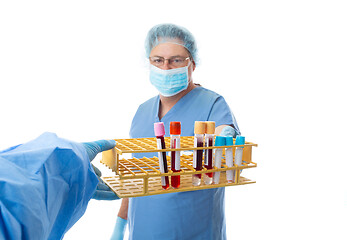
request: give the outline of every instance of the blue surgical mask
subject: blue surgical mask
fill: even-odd
[[[173,96],[186,89],[187,89],[188,85],[188,66],[184,67],[166,70],[161,69],[152,65],[150,65],[150,81],[152,85],[156,87],[160,94],[166,97],[168,97]]]

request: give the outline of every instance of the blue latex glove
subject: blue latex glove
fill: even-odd
[[[98,178],[99,182],[97,186],[96,190],[92,198],[96,200],[115,200],[120,198],[106,185],[100,177],[101,177],[101,171],[97,168],[94,165],[93,167],[95,172]]]
[[[116,222],[116,223],[113,234],[112,235],[111,240],[123,240],[126,227],[127,223],[127,220],[123,219],[118,216]]]
[[[238,134],[234,128],[230,126],[227,126],[223,128],[220,134],[220,136],[229,137],[231,137],[235,138]]]
[[[103,152],[101,151],[109,150],[116,146],[116,142],[113,140],[100,140],[98,141],[82,143],[86,150],[90,161],[92,161],[98,153]],[[104,183],[100,177],[102,175],[100,170],[94,166],[93,167],[95,172],[98,178],[99,182],[97,186],[96,190],[92,198],[98,200],[112,200],[119,199],[119,197]]]
[[[95,158],[97,154],[103,151],[109,150],[116,146],[116,144],[115,140],[98,140],[98,141],[82,143],[86,150],[89,158],[91,162],[94,158]]]

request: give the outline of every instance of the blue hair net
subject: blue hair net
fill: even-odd
[[[184,46],[188,50],[192,57],[195,62],[197,62],[197,49],[195,40],[193,36],[186,28],[172,24],[160,24],[151,28],[148,33],[146,38],[145,43],[146,56],[149,57],[151,50],[156,46],[161,43],[169,42],[178,44]]]

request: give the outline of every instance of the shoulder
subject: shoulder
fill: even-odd
[[[209,89],[208,89],[200,86],[194,89],[195,90],[197,95],[199,95],[212,98],[217,98],[221,97],[221,95]]]
[[[159,100],[159,96],[156,96],[149,99],[143,103],[139,105],[139,106],[133,118],[130,131],[130,135],[132,138],[137,137],[146,137],[153,132],[148,132],[151,128],[156,119],[157,113],[158,104]]]
[[[202,104],[214,105],[216,102],[220,102],[220,101],[224,102],[224,98],[219,94],[211,90],[200,86],[192,90],[194,91],[192,95],[193,95],[192,97],[196,99],[196,101],[200,102]]]
[[[160,96],[156,95],[158,96],[155,96],[151,98],[139,105],[138,110],[143,109],[148,109],[149,107],[153,107],[153,106],[156,102],[157,100],[158,102],[158,97]]]
[[[142,117],[145,113],[145,115],[150,115],[155,113],[159,100],[159,95],[158,95],[151,98],[139,105],[139,106],[135,114],[134,118],[138,117]]]

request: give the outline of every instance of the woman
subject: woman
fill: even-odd
[[[153,124],[160,121],[164,123],[167,130],[171,121],[180,121],[182,125],[182,136],[194,136],[194,121],[216,121],[216,135],[226,131],[233,136],[240,133],[235,119],[223,97],[211,91],[193,83],[192,74],[196,68],[197,50],[195,40],[190,32],[184,28],[171,24],[162,24],[153,27],[148,33],[146,41],[146,50],[150,63],[150,82],[159,90],[159,95],[152,98],[140,105],[133,119],[130,134],[131,138],[154,137]],[[224,208],[224,188],[217,188],[208,190],[174,193],[128,199],[123,199],[112,239],[122,239],[121,234],[124,230],[127,217],[129,224],[129,233],[130,239],[214,239],[226,239]],[[153,157],[155,153],[134,154],[134,157]]]

